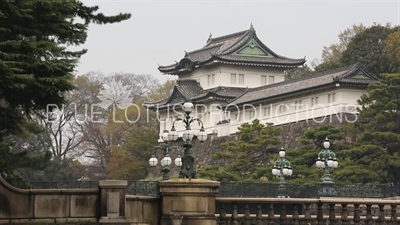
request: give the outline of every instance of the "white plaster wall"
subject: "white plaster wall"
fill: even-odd
[[[202,119],[206,132],[209,134],[216,133],[220,136],[226,136],[235,133],[240,125],[246,122],[250,122],[257,118],[263,123],[270,122],[275,125],[279,125],[304,120],[315,120],[316,122],[324,120],[332,120],[334,116],[343,121],[352,122],[342,113],[356,113],[357,101],[366,90],[336,87],[330,90],[296,97],[280,102],[258,104],[256,105],[247,105],[239,107],[239,117],[237,118],[238,113],[236,110],[231,112],[223,112],[217,107],[224,102],[212,100],[203,105],[196,105],[197,109],[192,112],[191,117]],[[167,112],[160,112],[160,136],[164,129],[170,130],[172,126],[172,119],[163,122],[167,116]],[[174,117],[175,119],[179,117],[183,118],[184,114],[182,110],[177,106],[174,113],[171,106],[171,111],[168,116],[168,118]],[[181,133],[186,129],[180,121],[175,124],[176,130]],[[196,123],[192,123],[192,129],[196,135],[201,127]],[[217,125],[218,122],[225,119],[230,119],[230,123]],[[328,94],[335,94],[335,99],[328,103]],[[270,107],[270,115],[264,115],[264,108]],[[311,104],[311,98],[318,97],[318,103]],[[279,110],[280,104],[287,109],[284,112]],[[295,102],[301,100],[301,107],[295,106]],[[313,118],[320,118],[318,120]]]
[[[257,118],[263,123],[270,122],[275,125],[279,125],[304,120],[313,120],[316,122],[323,122],[323,120],[333,121],[333,116],[342,121],[355,122],[345,116],[344,113],[352,113],[357,114],[356,107],[358,107],[357,101],[367,90],[361,90],[345,88],[338,88],[329,91],[321,92],[290,99],[288,99],[282,102],[278,102],[270,104],[261,104],[253,105],[254,109],[249,106],[244,108],[240,106],[240,115],[236,120],[235,116],[239,112],[231,112],[231,124],[229,131],[224,127],[218,130],[218,136],[224,136],[235,133],[240,125],[246,122],[250,122]],[[314,98],[318,96],[318,103],[311,106],[311,98]],[[269,107],[271,108],[270,115],[264,115],[264,108]],[[279,104],[286,108],[285,112],[279,111]],[[301,100],[301,108],[295,106],[295,102]],[[328,104],[328,95],[331,94],[331,102]],[[335,94],[335,98],[332,102],[332,94]],[[254,111],[250,116],[249,111]]]
[[[204,89],[208,89],[220,86],[241,87],[247,87],[251,88],[261,86],[261,77],[262,75],[266,76],[267,84],[269,84],[269,76],[274,76],[274,83],[280,82],[284,81],[284,70],[277,68],[276,69],[265,67],[236,66],[220,64],[216,66],[201,68],[196,69],[190,73],[180,76],[180,79],[196,79]],[[212,75],[213,73],[215,77],[213,83],[208,84],[208,75]],[[239,74],[244,74],[244,84],[239,84]],[[234,84],[231,83],[231,75],[232,73],[236,74],[236,83]]]

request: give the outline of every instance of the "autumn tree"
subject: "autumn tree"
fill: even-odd
[[[149,167],[148,164],[148,160],[158,139],[159,126],[159,122],[156,117],[155,112],[149,112],[142,106],[141,102],[137,102],[124,109],[117,109],[110,115],[109,122],[102,131],[104,135],[110,136],[112,140],[110,148],[111,156],[107,164],[107,179],[121,179],[134,180],[143,179],[147,176]]]
[[[60,106],[64,101],[64,93],[73,89],[72,79],[74,70],[81,56],[86,53],[86,49],[74,51],[65,47],[71,45],[78,46],[85,43],[87,36],[87,31],[90,23],[105,24],[119,22],[130,18],[130,14],[121,14],[114,16],[107,16],[97,12],[99,8],[95,6],[90,7],[77,0],[70,1],[56,0],[41,0],[23,1],[5,0],[0,2],[1,13],[0,18],[0,69],[2,76],[0,84],[0,143],[1,149],[0,172],[8,181],[12,181],[12,175],[14,170],[21,165],[18,161],[22,160],[23,155],[15,156],[3,139],[9,135],[18,135],[23,132],[26,121],[35,111],[45,109],[48,104],[55,104]]]
[[[117,140],[110,148],[112,154],[107,165],[107,178],[112,179],[128,179],[134,180],[146,178],[149,171],[148,160],[154,150],[154,147],[157,143],[159,132],[159,122],[156,112],[149,111],[142,106],[144,100],[149,101],[156,101],[164,99],[170,96],[176,81],[168,81],[162,84],[158,84],[140,100],[137,101],[126,109],[118,109],[112,113],[113,118],[102,131],[113,136],[113,139]]]
[[[154,140],[146,138],[151,136],[158,135],[158,129],[155,133],[153,129],[159,127],[158,121],[154,121],[156,117],[155,113],[145,111],[141,105],[143,101],[153,97],[156,100],[163,99],[169,96],[175,82],[168,82],[163,85],[149,75],[139,75],[128,73],[114,73],[108,76],[97,73],[90,73],[78,78],[80,81],[79,87],[80,96],[87,96],[87,101],[90,107],[92,105],[96,115],[91,115],[91,112],[82,112],[77,116],[84,121],[79,128],[82,135],[82,141],[79,147],[80,152],[83,152],[85,157],[90,159],[93,168],[98,168],[97,174],[102,174],[98,179],[112,178],[119,179],[123,176],[122,167],[116,165],[122,165],[122,160],[133,165],[139,161],[142,163],[144,159],[131,154],[134,149],[124,149],[128,142],[137,143],[144,141],[150,142]],[[139,174],[142,178],[144,173],[137,172],[132,174],[126,173],[131,179],[138,177],[134,174]],[[141,120],[136,122],[129,123],[139,116],[140,115]],[[140,124],[140,129],[129,133],[129,131],[133,130]],[[142,136],[142,132],[147,132],[148,128],[152,131]],[[149,156],[146,155],[146,167]]]
[[[259,120],[256,119],[250,123],[245,123],[240,126],[237,133],[238,141],[231,141],[223,144],[223,150],[215,153],[213,157],[226,161],[227,165],[223,167],[219,166],[212,166],[199,169],[198,173],[200,177],[208,178],[223,181],[258,181],[268,179],[265,175],[269,176],[268,166],[272,163],[271,154],[277,153],[280,146],[279,135],[281,131],[280,127],[273,126],[271,123],[261,124]]]

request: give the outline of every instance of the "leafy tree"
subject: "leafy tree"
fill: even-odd
[[[272,162],[271,154],[277,153],[280,144],[279,135],[281,131],[280,127],[273,126],[271,123],[261,124],[259,120],[256,119],[250,123],[245,123],[240,126],[237,133],[238,140],[225,143],[223,146],[224,150],[215,153],[213,157],[221,160],[227,162],[227,166],[223,167],[209,167],[201,168],[198,172],[199,176],[222,181],[254,181],[267,180],[266,174],[271,177],[268,165]]]
[[[25,1],[5,0],[0,2],[0,53],[0,69],[2,76],[0,84],[0,144],[1,148],[0,153],[0,172],[8,181],[13,182],[11,174],[27,160],[26,153],[22,152],[17,154],[10,152],[8,145],[4,142],[4,138],[9,135],[20,135],[23,131],[28,117],[38,110],[46,109],[48,104],[55,104],[60,106],[64,101],[64,93],[73,89],[72,79],[74,69],[82,55],[86,53],[86,49],[75,51],[68,50],[65,46],[74,45],[78,46],[85,43],[87,36],[87,31],[90,23],[105,24],[119,22],[130,18],[131,14],[121,14],[114,16],[107,16],[97,12],[99,8],[95,6],[90,7],[77,0],[66,1],[62,0],[39,0]],[[75,20],[77,18],[82,20]]]
[[[149,94],[146,98],[146,101],[152,102],[161,100],[166,98],[170,96],[171,95],[173,90],[176,83],[175,80],[169,80],[162,84],[160,84],[151,92]]]
[[[298,68],[297,68],[286,71],[285,72],[285,80],[288,80],[292,79],[304,77],[312,74],[313,70],[309,67],[306,65],[303,66]]]
[[[385,50],[388,54],[388,55],[393,65],[398,67],[393,69],[397,72],[399,72],[400,71],[400,67],[399,69],[400,63],[400,30],[398,27],[397,30],[389,35],[386,40],[385,43]]]
[[[122,105],[126,106],[133,103],[140,108],[140,116],[146,119],[146,112],[141,106],[142,101],[149,98],[149,96],[159,92],[160,85],[156,79],[149,75],[139,75],[128,73],[114,73],[108,76],[93,72],[79,77],[78,91],[83,99],[89,107],[94,106],[94,111],[100,113],[96,115],[91,115],[84,111],[80,112],[78,116],[80,120],[84,120],[80,127],[80,131],[82,135],[82,141],[79,147],[80,151],[84,153],[86,157],[91,159],[92,168],[97,167],[97,174],[101,174],[97,179],[104,179],[108,177],[121,177],[119,172],[114,173],[115,165],[113,165],[116,161],[117,154],[113,154],[118,150],[125,151],[123,148],[115,146],[123,146],[131,139],[138,140],[136,134],[132,133],[125,136],[120,136],[129,130],[129,122],[126,118],[130,120],[136,120],[138,113],[135,106],[130,106],[125,114],[125,110],[119,110],[118,105]],[[147,124],[143,123],[143,132],[149,126],[160,127],[155,123],[151,123]],[[157,118],[151,112],[148,118]],[[140,140],[151,141],[145,136]],[[136,158],[128,158],[125,160],[136,160]],[[165,98],[165,95],[160,94],[160,98]],[[115,128],[114,133],[110,131]],[[118,153],[119,157],[123,154]],[[132,118],[126,117],[130,115]],[[133,178],[134,174],[130,177]]]
[[[103,134],[108,136],[112,139],[110,148],[111,156],[107,164],[107,179],[128,179],[133,180],[142,179],[146,177],[148,172],[148,159],[154,149],[154,144],[157,143],[158,135],[158,122],[154,112],[147,112],[152,115],[146,116],[147,111],[141,104],[141,102],[136,102],[135,104],[125,109],[117,109],[110,115],[109,122],[103,129]]]
[[[361,33],[365,31],[366,27],[361,23],[359,24],[355,24],[349,28],[346,29],[340,32],[338,36],[340,42],[332,44],[329,46],[324,46],[322,51],[321,62],[315,69],[317,72],[321,72],[341,67],[341,61],[342,54],[348,47],[348,46],[356,35]]]
[[[350,179],[358,180],[363,183],[377,183],[398,182],[400,179],[400,109],[400,74],[385,74],[380,84],[371,84],[368,88],[368,93],[363,95],[358,102],[361,106],[360,111],[360,118],[355,125],[359,128],[361,132],[357,139],[356,146],[346,151],[346,153],[354,163],[347,165],[348,173],[342,175]]]
[[[361,24],[355,25],[341,32],[339,36],[339,42],[323,48],[322,58],[321,63],[314,68],[316,72],[321,72],[353,64],[359,62],[363,65],[366,70],[373,74],[378,76],[382,73],[390,73],[399,71],[399,61],[394,60],[394,56],[396,53],[396,43],[398,42],[394,34],[387,44],[387,39],[390,34],[394,33],[398,28],[390,26],[390,24],[382,25],[375,23],[371,26],[367,27]]]
[[[378,76],[383,73],[391,73],[397,70],[397,66],[393,65],[388,54],[387,54],[385,50],[385,46],[386,38],[397,29],[388,26],[375,25],[367,29],[363,32],[356,35],[349,44],[346,50],[342,53],[342,57],[340,59],[340,63],[345,66],[346,65],[350,65],[359,62],[363,65],[365,69],[374,75]]]

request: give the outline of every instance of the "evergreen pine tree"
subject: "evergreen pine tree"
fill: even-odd
[[[357,178],[363,183],[378,183],[399,182],[400,178],[400,84],[400,74],[382,74],[383,80],[378,84],[371,84],[368,88],[368,93],[362,96],[359,101],[360,107],[360,118],[355,125],[361,130],[355,147],[345,152],[352,159],[353,164],[348,165],[348,174],[343,175],[350,176]]]
[[[26,152],[12,153],[8,144],[3,139],[9,135],[19,135],[23,132],[26,121],[35,110],[49,110],[48,104],[61,105],[64,101],[64,93],[73,89],[72,80],[74,71],[79,59],[88,50],[71,51],[67,47],[72,45],[78,46],[86,42],[88,27],[90,23],[103,24],[119,22],[130,18],[130,14],[121,14],[114,16],[107,16],[97,12],[99,8],[95,6],[90,7],[77,0],[31,0],[27,1],[4,0],[0,2],[0,70],[1,77],[0,84],[0,173],[11,183],[15,178],[14,174],[16,168],[29,164],[41,164],[26,156]]]
[[[231,141],[223,144],[223,150],[218,152],[212,156],[216,158],[229,163],[224,168],[213,166],[202,168],[198,171],[199,176],[224,181],[259,181],[271,179],[272,175],[269,168],[273,158],[272,154],[277,154],[280,144],[279,136],[282,128],[274,126],[272,123],[262,124],[259,120],[255,119],[252,123],[245,123],[240,126],[237,133],[238,141]]]

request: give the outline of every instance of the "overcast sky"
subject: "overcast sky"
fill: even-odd
[[[370,25],[374,22],[385,24],[389,22],[395,25],[400,25],[400,0],[384,1],[377,0],[373,1],[327,1],[323,0],[307,1],[188,1],[163,1],[109,0],[105,1],[95,0],[82,0],[87,5],[96,5],[100,6],[100,11],[110,15],[122,12],[128,12],[132,14],[132,18],[119,24],[105,25],[90,25],[87,42],[83,47],[89,50],[87,54],[83,56],[77,69],[77,74],[82,74],[92,71],[99,71],[105,74],[116,72],[122,72],[140,74],[150,74],[163,81],[173,76],[161,75],[157,69],[158,65],[168,65],[180,60],[184,55],[184,51],[190,51],[203,47],[206,43],[210,33],[215,37],[248,29],[252,23],[260,40],[278,54],[293,58],[302,58],[306,56],[308,63],[314,59],[320,59],[322,47],[338,41],[337,35],[343,30],[357,23]]]

